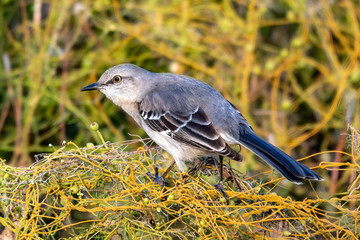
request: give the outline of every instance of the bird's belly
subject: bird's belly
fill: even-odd
[[[187,168],[186,163],[187,161],[191,161],[196,158],[199,157],[209,155],[207,152],[193,147],[181,142],[177,141],[173,139],[164,132],[163,133],[159,132],[150,131],[146,131],[150,138],[156,142],[159,146],[170,154],[174,159],[176,163],[180,170],[184,172]]]

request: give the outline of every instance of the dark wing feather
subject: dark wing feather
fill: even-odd
[[[173,112],[169,110],[164,111],[158,110],[154,110],[160,106],[158,105],[150,109],[149,102],[145,103],[140,102],[138,106],[139,107],[139,111],[144,121],[152,130],[160,132],[165,132],[167,135],[180,142],[185,143],[199,149],[225,156],[238,161],[242,160],[241,155],[230,147],[220,135],[202,108],[197,107],[192,111],[181,112],[177,111]]]

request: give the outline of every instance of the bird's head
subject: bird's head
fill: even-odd
[[[99,90],[109,99],[117,105],[120,106],[128,102],[134,102],[138,101],[143,94],[142,92],[147,88],[146,84],[151,77],[153,73],[132,64],[121,64],[110,68],[103,73],[98,81],[98,82],[89,85],[81,89],[81,91]]]

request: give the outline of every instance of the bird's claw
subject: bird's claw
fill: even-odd
[[[230,199],[229,198],[227,194],[226,194],[224,190],[223,183],[221,180],[218,184],[214,185],[215,189],[221,193],[226,200]]]
[[[155,175],[153,175],[149,172],[145,174],[151,178],[151,180],[161,186],[161,188],[164,188],[165,184],[164,175],[159,176],[159,174],[158,167],[155,167]]]

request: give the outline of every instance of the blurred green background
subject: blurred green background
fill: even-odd
[[[189,1],[185,0],[161,1],[117,1],[103,0],[89,1],[67,0],[62,1],[24,0],[15,1],[3,0],[0,4],[0,50],[1,54],[0,75],[0,156],[14,166],[25,166],[32,163],[34,154],[53,151],[48,145],[60,146],[63,141],[73,141],[80,146],[97,140],[95,133],[89,130],[89,124],[94,121],[98,122],[105,139],[113,142],[135,138],[129,134],[146,136],[129,117],[98,92],[80,92],[81,88],[96,81],[107,68],[120,63],[130,62],[152,71],[185,74],[206,82],[218,90],[240,110],[259,135],[272,142],[296,158],[304,157],[326,150],[349,150],[346,132],[348,123],[360,128],[360,70],[359,66],[360,48],[360,4],[358,0],[321,1],[289,0]],[[305,163],[311,167],[322,161],[347,161],[334,154],[320,154]],[[247,169],[260,171],[263,167],[251,160],[245,162]],[[345,173],[342,181],[349,181]],[[328,172],[323,170],[322,175],[328,176]],[[250,154],[243,151],[246,159]]]

